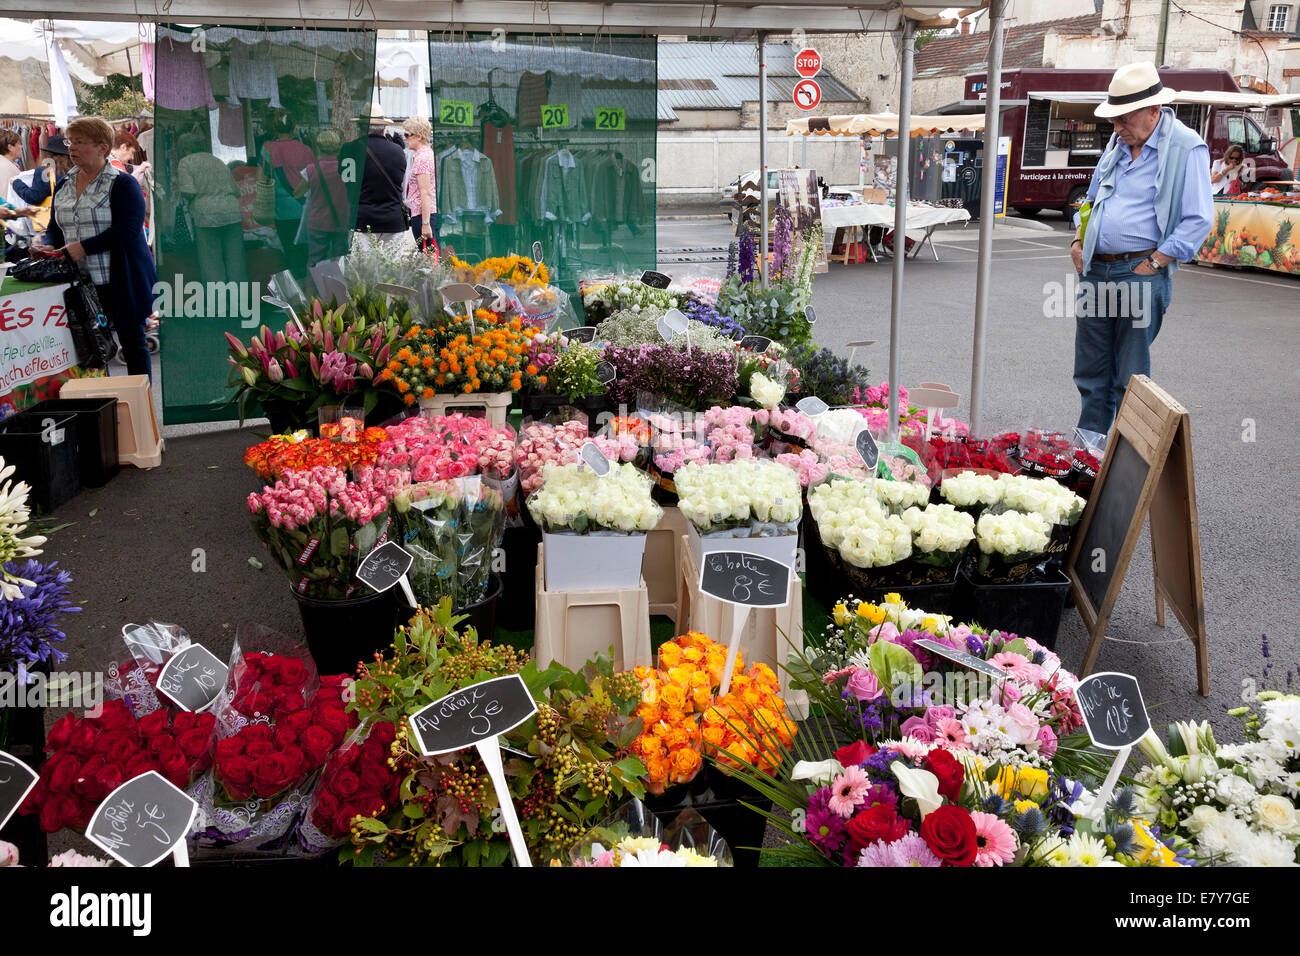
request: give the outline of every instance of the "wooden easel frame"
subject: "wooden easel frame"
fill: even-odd
[[[1091,638],[1078,675],[1086,676],[1094,666],[1129,563],[1149,513],[1152,521],[1153,574],[1157,625],[1164,627],[1166,600],[1194,645],[1197,658],[1198,688],[1202,696],[1209,695],[1208,639],[1206,630],[1198,517],[1195,500],[1189,416],[1187,410],[1147,377],[1139,375],[1132,378],[1111,431],[1109,447],[1116,447],[1118,435],[1127,440],[1149,468],[1102,603],[1095,607],[1075,568],[1114,458],[1107,455],[1077,529],[1066,563],[1072,596]]]

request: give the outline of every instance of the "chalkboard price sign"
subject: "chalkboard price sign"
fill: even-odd
[[[671,277],[665,274],[656,271],[648,270],[643,272],[640,281],[644,284],[657,289],[666,289],[671,283]]]
[[[1122,434],[1117,434],[1106,454],[1111,458],[1104,483],[1094,490],[1098,498],[1075,565],[1075,571],[1094,608],[1102,606],[1114,575],[1123,569],[1121,560],[1127,535],[1138,511],[1142,493],[1147,481],[1150,467],[1137,450]]]
[[[197,810],[197,803],[154,770],[121,784],[96,809],[86,830],[89,839],[124,865],[134,867],[148,867],[156,864],[183,844]]]
[[[567,338],[574,342],[589,343],[593,342],[597,331],[595,326],[584,326],[572,328],[563,333]]]
[[[739,343],[741,348],[759,353],[766,352],[772,343],[771,339],[767,337],[759,335],[745,335]]]
[[[403,580],[413,563],[413,556],[396,543],[391,541],[376,548],[366,555],[355,575],[377,592],[386,591]]]
[[[157,682],[158,691],[184,710],[193,712],[202,711],[214,702],[225,685],[228,673],[228,666],[200,644],[192,644],[170,658],[160,672]]]
[[[952,648],[929,639],[922,639],[915,642],[916,646],[921,647],[930,652],[997,680],[1002,680],[1007,677],[1007,673],[993,663],[977,657],[969,653]]]
[[[427,757],[464,749],[507,732],[525,721],[536,712],[536,704],[522,678],[516,674],[492,679],[462,689],[433,702],[412,715],[410,720],[420,752]]]
[[[700,591],[725,602],[750,607],[771,608],[787,606],[791,572],[790,566],[765,556],[743,551],[716,551],[703,555],[700,583]]]
[[[829,407],[823,400],[816,396],[809,396],[800,400],[796,405],[798,411],[810,417],[816,417],[821,415],[828,411]]]
[[[12,815],[22,803],[38,781],[39,775],[24,762],[4,751],[0,751],[0,830],[4,827]]]
[[[596,366],[595,373],[598,381],[603,385],[607,385],[612,382],[617,378],[617,372],[614,366],[610,362],[602,361]]]
[[[1075,691],[1089,736],[1097,747],[1113,750],[1120,750],[1134,745],[1149,731],[1151,727],[1138,682],[1133,676],[1114,672],[1099,672],[1091,675],[1080,682]]]
[[[855,447],[858,454],[867,468],[875,468],[879,457],[879,447],[868,429],[864,428],[857,435],[855,439]]]

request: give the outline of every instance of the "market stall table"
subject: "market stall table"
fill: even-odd
[[[68,285],[21,282],[6,276],[0,286],[0,408],[8,407],[7,411],[16,411],[56,395],[63,382],[80,375],[71,333],[67,325],[64,297]]]
[[[1240,266],[1292,274],[1300,274],[1300,235],[1294,234],[1294,226],[1300,222],[1300,198],[1279,197],[1273,198],[1216,198],[1214,205],[1214,226],[1197,254],[1195,261],[1202,264]]]
[[[878,226],[890,229],[894,224],[895,209],[892,204],[876,203],[860,203],[825,207],[821,211],[828,258],[834,245],[837,230],[847,228],[868,228]],[[923,203],[908,203],[906,236],[916,243],[909,256],[914,259],[928,243],[937,262],[939,258],[932,242],[932,232],[941,224],[969,222],[971,216],[965,209],[938,207]],[[872,249],[872,259],[877,258]]]

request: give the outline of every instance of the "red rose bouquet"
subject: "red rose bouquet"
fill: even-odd
[[[214,715],[179,712],[174,717],[160,708],[137,720],[124,700],[106,701],[97,717],[66,714],[48,732],[45,749],[50,755],[41,768],[40,780],[24,802],[21,813],[39,814],[41,829],[50,834],[66,827],[84,829],[97,806],[119,785],[148,771],[156,771],[176,786],[185,790],[210,765],[209,746],[215,723]]]
[[[311,827],[302,827],[300,838],[309,849],[314,843],[327,845],[348,839],[354,817],[382,817],[398,805],[401,776],[391,767],[391,745],[396,737],[397,727],[390,721],[379,721],[372,724],[346,748],[335,751],[326,764],[314,796],[309,819]]]

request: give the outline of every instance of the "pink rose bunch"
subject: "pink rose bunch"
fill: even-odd
[[[777,463],[793,470],[798,477],[801,487],[805,488],[822,483],[827,479],[831,470],[826,463],[822,461],[816,452],[805,449],[797,453],[791,452],[780,453],[774,458]]]
[[[669,450],[661,452],[654,457],[655,466],[666,474],[672,474],[688,463],[704,464],[712,460],[712,449],[706,444],[690,438],[679,438]]]
[[[888,408],[890,401],[890,391],[888,382],[883,382],[879,385],[855,390],[854,404]],[[898,390],[899,400],[899,407],[905,409],[908,405],[908,392],[906,388],[900,386]]]
[[[777,409],[770,412],[768,416],[768,425],[775,430],[792,437],[808,441],[817,435],[816,425],[813,419],[795,409]]]
[[[388,440],[380,444],[377,468],[408,468],[417,482],[440,480],[482,474],[497,478],[507,478],[514,471],[515,437],[511,429],[494,427],[484,419],[455,414],[430,418],[411,417],[388,429]]]
[[[853,444],[833,441],[828,439],[818,439],[813,441],[811,450],[826,467],[828,472],[843,477],[866,479],[870,477],[871,471],[864,465]]]
[[[318,517],[341,515],[360,524],[367,523],[387,509],[392,495],[410,482],[402,472],[364,468],[357,482],[348,482],[344,470],[331,466],[316,466],[309,470],[288,472],[272,486],[266,486],[261,494],[249,494],[247,502],[250,511],[255,517],[263,514],[272,526],[290,531],[303,527]]]
[[[526,426],[523,430],[519,446],[518,463],[520,482],[525,496],[542,487],[542,469],[548,464],[572,464],[577,462],[582,445],[590,439],[611,462],[630,462],[636,460],[641,448],[634,433],[625,433],[610,437],[602,435],[590,436],[585,422],[576,419],[559,425],[537,423]]]

